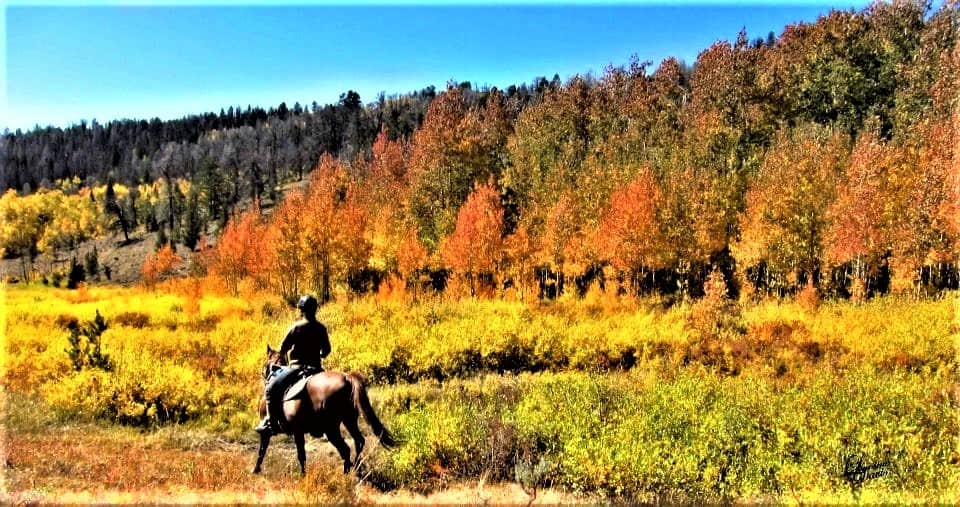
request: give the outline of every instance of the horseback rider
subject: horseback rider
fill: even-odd
[[[260,433],[277,434],[280,429],[279,418],[283,416],[282,404],[285,390],[300,378],[322,370],[321,360],[329,355],[331,348],[326,327],[315,318],[319,303],[312,295],[303,295],[296,305],[303,317],[293,324],[286,334],[279,351],[279,364],[289,366],[280,370],[268,383],[265,389],[266,415],[255,429]]]

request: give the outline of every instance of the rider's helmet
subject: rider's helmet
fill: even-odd
[[[316,299],[311,295],[303,295],[299,300],[297,304],[297,308],[305,315],[315,315],[318,307],[318,303]]]

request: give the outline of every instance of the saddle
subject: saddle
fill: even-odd
[[[285,390],[282,398],[283,402],[293,400],[300,396],[305,388],[310,378],[323,370],[311,367],[306,367],[297,370],[297,379],[288,387]]]
[[[308,381],[315,373],[308,375],[300,374],[300,378],[285,390],[283,397],[284,402],[296,399],[303,391]]]

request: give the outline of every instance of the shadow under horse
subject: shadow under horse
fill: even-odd
[[[309,434],[318,438],[325,435],[344,461],[343,469],[345,474],[351,470],[350,448],[341,435],[340,428],[343,424],[353,439],[357,462],[364,447],[365,440],[359,428],[358,421],[361,413],[384,447],[392,447],[397,443],[377,416],[370,403],[363,380],[359,375],[332,371],[321,371],[308,378],[306,384],[299,394],[283,402],[282,426],[284,433],[293,435],[296,445],[301,474],[305,473],[306,458],[305,435]],[[279,353],[267,346],[267,359],[264,370],[265,384],[274,370],[279,367]],[[270,433],[261,433],[257,461],[252,473],[260,473],[263,460],[271,438]],[[261,399],[259,407],[260,417],[266,414],[265,400]]]

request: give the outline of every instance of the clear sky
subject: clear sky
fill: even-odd
[[[553,5],[540,0],[519,3],[436,5],[437,0],[411,5],[396,5],[400,0],[379,0],[380,5],[311,5],[281,6],[240,0],[229,5],[217,0],[207,0],[204,5],[152,4],[134,0],[123,5],[109,2],[85,6],[43,5],[25,0],[9,0],[0,22],[4,43],[4,95],[0,101],[0,130],[52,125],[64,126],[95,118],[101,123],[120,118],[173,118],[236,106],[258,105],[267,108],[282,103],[335,103],[343,92],[356,89],[365,103],[374,101],[378,93],[407,93],[432,84],[441,90],[449,80],[500,87],[532,81],[537,76],[601,73],[607,64],[625,64],[632,55],[657,63],[669,55],[693,64],[699,52],[718,40],[734,40],[742,27],[751,39],[781,32],[787,24],[813,20],[832,9],[862,8],[863,1],[775,4],[679,3],[588,4],[582,0]]]

